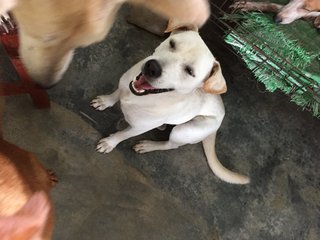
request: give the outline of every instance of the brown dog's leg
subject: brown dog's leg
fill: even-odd
[[[314,26],[318,29],[320,29],[320,16],[318,17],[316,17],[314,21]]]
[[[266,2],[260,2],[242,1],[237,1],[230,5],[230,7],[231,9],[244,11],[253,11],[272,12],[277,13],[283,6],[284,5],[272,3]]]
[[[318,11],[309,11],[305,9],[301,8],[296,8],[290,9],[290,11],[287,9],[289,5],[290,4],[284,5],[286,6],[282,5],[273,3],[263,2],[258,2],[244,1],[240,0],[235,2],[231,5],[230,6],[231,9],[245,11],[256,11],[267,12],[278,13],[276,14],[274,19],[276,23],[286,24],[290,23],[295,20],[301,18],[307,20],[313,18],[315,18],[314,22],[314,26],[318,29],[320,29],[320,22],[319,18],[320,14]],[[293,15],[290,17],[288,16]]]

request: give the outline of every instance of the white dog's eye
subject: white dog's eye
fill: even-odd
[[[175,49],[176,48],[176,44],[174,40],[171,39],[169,42],[170,46],[171,49]]]
[[[185,69],[184,69],[190,76],[195,77],[193,70],[190,66],[185,66]]]

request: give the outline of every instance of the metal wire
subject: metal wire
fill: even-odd
[[[315,91],[310,87],[305,85],[303,81],[299,78],[304,78],[315,85],[319,84],[313,79],[307,76],[298,68],[291,63],[286,59],[281,56],[273,49],[262,39],[258,36],[254,35],[241,25],[239,21],[232,19],[228,19],[228,21],[222,18],[228,13],[226,11],[228,6],[226,6],[228,0],[226,0],[219,6],[212,2],[210,2],[213,12],[209,20],[212,23],[225,33],[225,35],[221,37],[224,39],[226,35],[230,34],[232,32],[239,36],[240,39],[251,45],[252,48],[260,54],[255,55],[261,60],[260,63],[255,63],[256,67],[252,71],[261,67],[266,67],[270,70],[275,74],[282,77],[290,77],[296,80],[296,81],[300,86],[297,85],[293,86],[293,90],[300,90],[304,92],[308,91],[313,96],[316,101],[320,102],[319,97]],[[275,61],[269,56],[265,52],[266,49],[274,55],[277,59],[281,59],[280,63]],[[235,55],[240,58],[241,58],[233,49],[230,45],[226,48]],[[258,45],[253,43],[255,42],[260,44],[261,48],[257,46]],[[243,43],[237,39],[233,39],[239,43]],[[285,65],[289,68],[285,69],[282,67],[280,67]],[[269,63],[273,63],[278,68],[276,68]],[[282,71],[286,74],[284,75],[279,71]]]

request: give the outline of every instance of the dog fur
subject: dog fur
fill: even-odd
[[[135,65],[121,77],[118,89],[110,95],[97,96],[91,103],[94,108],[101,111],[120,101],[122,110],[126,120],[130,126],[124,130],[120,131],[100,140],[96,150],[104,154],[112,151],[117,144],[126,139],[143,133],[166,124],[176,125],[172,130],[168,141],[159,142],[155,141],[142,141],[134,146],[134,150],[139,153],[144,153],[157,150],[173,149],[186,144],[192,144],[202,141],[209,165],[213,172],[221,179],[227,182],[237,184],[245,184],[250,181],[247,177],[233,172],[223,167],[215,153],[215,143],[216,133],[220,126],[225,114],[223,102],[219,94],[226,92],[226,83],[219,63],[214,57],[197,32],[193,31],[177,32],[171,34],[169,38],[159,45],[153,54]]]
[[[47,172],[38,161],[34,155],[21,149],[14,145],[0,138],[0,239],[13,240],[47,240],[51,239],[53,224],[53,214],[52,205],[49,196],[49,191],[56,180],[55,176],[51,173]]]
[[[314,22],[314,26],[320,30],[320,0],[291,0],[288,4],[284,5],[274,3],[266,2],[239,1],[237,1],[230,6],[231,8],[243,11],[253,11],[272,12],[276,13],[274,19],[276,23],[283,24],[287,24],[291,23],[296,20],[302,18],[307,19],[311,18],[315,18]]]
[[[207,0],[185,0],[182,5],[181,1],[171,0],[67,0],[0,0],[0,15],[11,9],[13,15],[19,26],[20,46],[20,53],[23,62],[33,80],[45,87],[50,87],[59,81],[72,59],[75,48],[84,47],[96,42],[103,40],[111,28],[117,13],[122,4],[126,3],[141,4],[162,15],[170,19],[170,25],[168,31],[181,25],[195,25],[199,27],[203,25],[210,15],[209,5]]]

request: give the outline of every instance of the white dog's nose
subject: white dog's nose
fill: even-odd
[[[142,69],[142,73],[146,76],[148,77],[155,78],[160,77],[162,73],[162,69],[161,66],[157,60],[151,59],[146,62]]]

